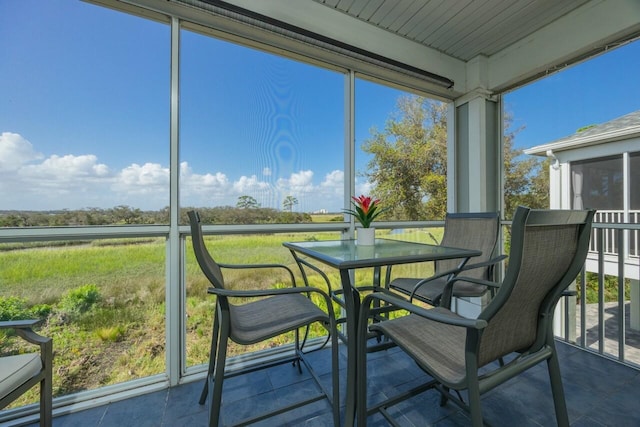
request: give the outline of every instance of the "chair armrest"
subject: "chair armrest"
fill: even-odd
[[[457,269],[452,269],[429,277],[421,280],[415,284],[414,288],[409,296],[409,301],[413,301],[416,294],[420,287],[436,279],[446,276],[451,276],[456,274],[461,271],[458,267]]]
[[[367,320],[370,307],[371,301],[376,300],[384,301],[387,303],[409,312],[434,321],[451,325],[480,330],[486,327],[488,323],[484,320],[480,319],[471,319],[462,317],[448,310],[436,309],[427,309],[413,304],[403,299],[387,293],[379,292],[369,294],[365,297],[362,304],[362,308],[359,321],[363,322]]]
[[[225,297],[234,298],[238,297],[242,298],[251,297],[258,297],[279,295],[310,292],[316,292],[328,296],[325,292],[318,288],[312,287],[298,287],[282,288],[270,289],[248,290],[235,290],[210,287],[208,290],[209,294],[217,295]]]
[[[391,276],[393,265],[388,265],[387,267],[386,265],[385,282],[385,287],[388,287],[389,285],[392,281]],[[446,272],[440,273],[442,274],[437,276],[437,277],[441,277],[441,275],[451,274],[451,272],[457,271],[457,269],[455,270],[451,270]],[[437,278],[435,277],[430,277],[422,280],[430,280],[433,278]],[[429,261],[427,262],[434,263],[434,261],[433,261]]]
[[[462,281],[479,284],[479,285],[483,285],[489,287],[498,288],[502,285],[500,283],[482,279],[475,278],[464,276],[456,276],[451,279],[447,282],[447,286],[452,286],[457,281]]]
[[[31,328],[42,321],[38,319],[28,319],[26,320],[20,320],[0,321],[0,329],[14,329],[17,335],[29,342],[33,344],[38,345],[43,349],[45,345],[49,344],[52,340],[51,338],[40,335],[33,331]]]
[[[330,296],[324,291],[318,288],[305,286],[306,287],[296,287],[272,289],[250,290],[233,290],[210,287],[207,292],[214,295],[227,298],[239,298],[261,297],[283,295],[290,294],[317,293],[321,295],[325,301],[328,311],[331,316],[334,316],[334,312],[332,302]]]
[[[489,260],[480,263],[470,264],[465,265],[461,268],[451,269],[449,270],[419,281],[415,286],[409,298],[410,302],[413,298],[420,287],[429,282],[435,279],[450,275],[454,275],[451,280],[455,279],[456,275],[461,272],[493,265],[507,258],[507,255],[501,255]],[[470,280],[464,280],[467,281],[472,281]]]
[[[465,271],[477,268],[479,268],[493,265],[509,257],[506,255],[501,255],[480,263],[468,264],[463,267],[460,271]]]
[[[423,279],[416,283],[415,287],[414,288],[414,292],[421,286],[429,282],[442,277],[451,275],[459,273],[462,270],[458,268],[454,268],[456,269],[452,269],[436,274],[435,274],[427,278]]]
[[[290,268],[285,265],[281,264],[234,264],[218,263],[219,267],[223,268],[234,269],[261,269],[280,268],[285,269],[289,274],[293,285],[295,288],[296,284],[295,278],[293,272]]]
[[[260,268],[283,268],[289,270],[288,266],[281,264],[237,264],[217,263],[221,267],[233,269],[239,269]]]
[[[469,277],[465,276],[455,276],[448,281],[445,286],[443,290],[440,305],[449,308],[451,307],[451,303],[453,296],[453,289],[455,282],[460,281],[481,285],[485,286],[489,288],[495,289],[500,287],[500,283],[482,279]]]
[[[10,329],[8,328],[14,329],[31,328],[42,321],[38,319],[25,319],[23,320],[18,320],[0,321],[0,329]]]
[[[577,296],[578,294],[579,293],[575,290],[566,290],[562,292],[561,295],[563,297]]]

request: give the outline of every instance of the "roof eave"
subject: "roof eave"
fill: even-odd
[[[553,142],[529,148],[524,150],[525,154],[530,155],[547,156],[548,151],[558,152],[596,145],[628,139],[636,137],[640,137],[640,125],[627,128],[583,137],[577,137],[567,138]]]

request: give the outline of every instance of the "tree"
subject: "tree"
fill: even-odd
[[[447,160],[446,154],[447,142],[446,104],[418,96],[405,96],[398,99],[397,110],[386,123],[383,131],[371,129],[371,136],[363,144],[362,149],[373,156],[367,166],[367,171],[363,174],[373,185],[373,195],[383,201],[383,205],[391,209],[384,214],[386,219],[440,219],[445,217],[447,204],[447,190],[446,186]],[[544,168],[544,163],[532,157],[522,157],[522,150],[516,150],[513,146],[515,136],[518,130],[509,130],[512,122],[510,115],[506,115],[505,122],[506,135],[504,139],[505,197],[505,217],[510,218],[518,205],[523,204],[533,208],[548,207],[548,167]]]
[[[408,219],[443,218],[446,211],[446,104],[416,96],[400,97],[397,104],[398,110],[386,123],[383,131],[372,129],[370,138],[364,142],[362,150],[373,155],[364,175],[374,184],[373,195],[383,201],[383,206],[390,208],[385,214],[385,218]]]
[[[520,129],[514,130],[509,129],[513,121],[511,114],[505,114],[505,132],[503,152],[505,178],[504,183],[504,218],[512,218],[517,206],[522,205],[535,209],[544,209],[549,208],[549,174],[550,160],[542,160],[532,157],[523,157],[523,150],[514,148],[515,136]]]
[[[260,206],[256,199],[251,196],[245,195],[239,197],[237,203],[236,202],[236,207],[242,209],[252,209],[259,208]]]
[[[287,195],[289,196],[286,196],[283,202],[283,208],[285,211],[292,212],[294,206],[298,204],[298,199],[291,195]]]
[[[110,215],[113,219],[113,223],[126,224],[136,224],[141,223],[142,211],[138,208],[134,208],[124,205],[120,205],[110,209]]]

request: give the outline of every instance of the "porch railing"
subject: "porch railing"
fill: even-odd
[[[561,305],[562,311],[556,330],[556,336],[587,350],[596,352],[606,357],[615,359],[636,368],[640,368],[640,270],[637,244],[640,231],[639,215],[637,211],[630,215],[630,222],[619,221],[620,217],[617,212],[605,211],[596,216],[598,223],[594,222],[590,258],[597,257],[597,262],[587,262],[578,280],[578,296],[565,298]],[[624,247],[629,246],[629,257],[625,256],[624,251],[611,251],[611,248]]]
[[[594,230],[592,235],[590,251],[596,252],[600,242],[602,241],[603,253],[609,255],[617,255],[621,247],[625,247],[621,243],[617,231],[613,228],[606,228],[601,235]],[[640,224],[640,210],[633,210],[628,212],[628,222],[625,218],[625,212],[622,210],[598,210],[595,215],[594,222],[604,224]],[[630,257],[640,257],[639,239],[640,233],[637,229],[628,229],[628,239],[627,237],[628,247],[627,251],[622,251]]]

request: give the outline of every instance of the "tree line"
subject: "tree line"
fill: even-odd
[[[169,224],[170,212],[168,207],[155,211],[145,211],[128,206],[118,206],[113,208],[104,209],[94,208],[74,210],[30,211],[0,211],[0,227],[41,227],[74,226],[123,225],[140,225]],[[188,223],[187,211],[194,209],[199,211],[203,223],[232,224],[309,223],[313,221],[310,214],[287,211],[261,207],[249,208],[226,206],[218,207],[188,207],[181,209],[180,222],[184,224]]]

